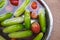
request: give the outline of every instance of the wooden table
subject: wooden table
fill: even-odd
[[[50,40],[60,40],[60,0],[45,0],[48,5],[50,8],[53,15],[54,21],[54,26],[52,34]]]

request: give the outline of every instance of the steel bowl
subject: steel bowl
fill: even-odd
[[[40,4],[41,4],[45,7],[46,11],[45,9],[46,13],[46,19],[47,29],[45,34],[42,40],[49,40],[49,38],[50,38],[53,26],[53,19],[52,14],[48,6],[47,5],[44,0],[38,0]],[[1,34],[5,36],[7,34],[2,34],[0,31],[0,35]],[[8,37],[5,38],[8,39]]]
[[[46,15],[47,25],[47,30],[43,38],[43,40],[49,40],[50,38],[53,27],[53,19],[52,14],[49,8],[44,0],[40,0],[41,4],[45,7],[46,11]]]

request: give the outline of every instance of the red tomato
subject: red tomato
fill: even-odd
[[[35,21],[32,25],[32,31],[35,33],[39,33],[41,29],[40,30],[40,25],[36,22]]]
[[[38,17],[37,13],[33,12],[31,14],[31,18],[36,19]]]
[[[19,0],[10,0],[10,3],[15,6],[18,6]]]
[[[31,5],[32,8],[35,9],[37,8],[37,2],[33,2]]]

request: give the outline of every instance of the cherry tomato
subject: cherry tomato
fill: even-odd
[[[10,39],[13,40],[17,40],[14,38]]]
[[[37,2],[33,1],[35,2],[32,2],[31,7],[34,9],[38,8],[37,7]]]
[[[32,24],[32,28],[31,28],[34,33],[39,33],[41,29],[40,30],[40,26],[39,23],[35,22]]]
[[[36,19],[38,17],[37,13],[33,12],[31,12],[31,17],[32,19]]]
[[[18,6],[19,0],[10,0],[10,3],[15,6]]]

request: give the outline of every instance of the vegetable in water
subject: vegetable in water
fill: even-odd
[[[0,12],[7,4],[7,0],[0,0]]]
[[[37,7],[37,2],[33,1],[35,2],[32,2],[31,7],[34,9],[38,8]]]
[[[30,30],[26,30],[28,31],[16,32],[12,33],[8,35],[10,38],[24,38],[32,36],[32,32]]]
[[[46,23],[45,12],[44,8],[41,8],[39,11],[39,24],[40,22],[42,32],[44,32],[45,34],[46,30]]]
[[[34,19],[36,19],[38,16],[36,12],[32,12],[31,14],[31,18]]]
[[[41,40],[43,37],[43,33],[39,33],[33,40]]]
[[[25,20],[24,19],[23,17],[17,17],[15,18],[9,19],[2,22],[1,25],[3,26],[7,26],[14,25],[20,23],[21,23]]]
[[[7,14],[0,15],[0,22],[12,17],[13,14],[11,13],[5,13]]]
[[[23,25],[21,24],[17,24],[15,25],[9,26],[3,29],[3,32],[6,33],[10,33],[18,31],[23,29]]]
[[[28,10],[26,10],[24,16],[25,27],[26,29],[30,29],[31,27],[30,28],[31,22],[30,15],[30,11]]]
[[[34,33],[39,33],[40,31],[40,27],[39,23],[35,22],[33,24],[32,22],[32,27],[31,28]]]
[[[17,16],[15,17],[22,15],[20,14],[24,14],[22,13],[26,10],[25,9],[30,2],[30,0],[25,0],[24,2],[17,10],[14,14],[14,16]]]
[[[10,0],[10,3],[15,6],[18,6],[19,2],[19,0]]]
[[[12,13],[6,13],[6,14],[0,16],[0,23],[1,23],[1,26],[4,26],[3,30],[0,31],[3,31],[3,34],[4,34],[3,37],[0,36],[0,40],[26,40],[27,39],[27,40],[42,40],[43,39],[44,34],[46,32],[46,18],[45,18],[45,9],[40,5],[42,8],[39,10],[39,13],[38,13],[39,6],[38,4],[37,1],[25,0],[24,2],[22,0],[23,4],[16,11],[12,9],[17,8],[19,4],[19,0],[9,0],[12,5],[9,6],[6,6],[6,8],[3,10],[8,12],[8,11],[11,12],[11,11],[14,12],[15,11],[14,15]],[[2,0],[0,1],[0,9],[3,8],[6,2],[6,0]],[[6,39],[4,39],[5,35],[4,33],[8,34],[6,36],[8,35],[9,38],[8,39],[6,38]],[[13,8],[13,6],[12,5],[17,6],[17,7],[15,7]],[[32,10],[29,7],[31,7],[32,8]],[[29,4],[30,2],[31,1],[31,4]],[[12,16],[14,16],[13,18]],[[28,5],[29,4],[29,6]],[[28,8],[27,7],[28,6]],[[5,10],[5,9],[7,9]],[[31,10],[29,11],[29,10]],[[5,27],[7,27],[5,28]],[[12,7],[12,8],[11,8]],[[11,10],[10,10],[11,9]],[[27,9],[28,9],[28,10]],[[2,12],[2,11],[1,11]],[[24,13],[24,14],[23,13]],[[38,13],[38,14],[37,13]],[[23,15],[22,15],[23,14]],[[12,18],[11,17],[12,17]],[[11,18],[11,19],[10,18]],[[1,28],[2,29],[2,28]],[[36,36],[37,35],[37,36]]]

